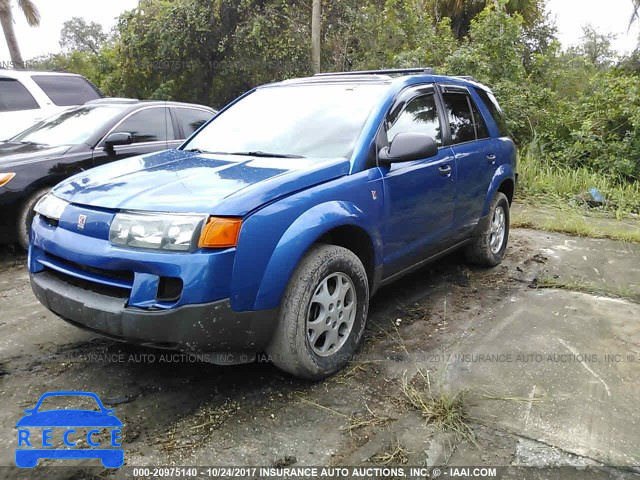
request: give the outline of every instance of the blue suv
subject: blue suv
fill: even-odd
[[[29,256],[32,289],[48,309],[74,325],[117,340],[161,348],[220,355],[206,358],[218,363],[245,363],[264,351],[281,369],[303,378],[321,379],[339,370],[355,352],[363,336],[370,297],[383,285],[455,249],[464,248],[470,262],[493,267],[504,258],[509,232],[509,211],[516,183],[516,150],[506,131],[501,110],[491,90],[467,77],[438,76],[428,68],[324,74],[261,86],[236,99],[177,149],[126,159],[76,175],[58,185],[36,205]]]

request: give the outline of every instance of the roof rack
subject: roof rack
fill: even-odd
[[[344,76],[367,75],[373,75],[377,74],[381,75],[398,74],[436,74],[433,68],[428,67],[426,68],[395,69],[377,70],[351,71],[347,72],[338,72],[318,73],[313,76],[316,77],[323,77]]]
[[[455,76],[455,78],[459,78],[464,80],[473,81],[475,82],[476,80],[473,76],[465,75],[463,76]]]

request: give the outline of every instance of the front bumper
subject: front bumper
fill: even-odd
[[[228,299],[204,304],[182,306],[174,309],[146,310],[125,307],[128,300],[87,290],[64,281],[50,271],[31,273],[32,289],[40,302],[63,319],[76,326],[115,340],[147,346],[189,352],[209,352],[256,353],[262,351],[272,337],[277,321],[277,310],[238,312],[232,310]],[[241,363],[244,356],[236,361],[227,359],[225,363]]]

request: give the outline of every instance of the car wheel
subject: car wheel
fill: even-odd
[[[468,245],[465,251],[467,259],[471,262],[477,264],[490,267],[498,265],[504,258],[507,246],[509,234],[510,214],[510,209],[507,197],[499,191],[494,198],[488,213],[489,221],[483,229],[474,236],[470,245]]]
[[[301,378],[319,380],[328,377],[344,366],[356,351],[362,338],[367,318],[369,299],[369,287],[366,271],[360,259],[350,250],[337,246],[320,244],[312,248],[304,257],[291,277],[282,301],[278,326],[267,351],[274,364],[283,370]]]
[[[29,242],[29,238],[32,222],[35,215],[34,208],[37,202],[52,189],[46,188],[37,191],[30,196],[23,204],[20,208],[18,212],[16,229],[18,242],[23,249],[28,250]]]

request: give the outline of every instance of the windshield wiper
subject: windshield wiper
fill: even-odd
[[[196,153],[213,153],[215,152],[211,152],[197,148],[190,148],[192,149],[187,149],[183,151],[189,152]]]
[[[304,156],[292,154],[285,154],[275,153],[260,151],[232,152],[216,151],[210,151],[204,150],[197,148],[183,150],[188,152],[201,153],[223,155],[249,156],[271,158],[305,158]]]
[[[302,155],[288,154],[274,153],[261,151],[257,151],[237,152],[230,153],[233,155],[248,156],[262,157],[281,158],[306,158]]]

